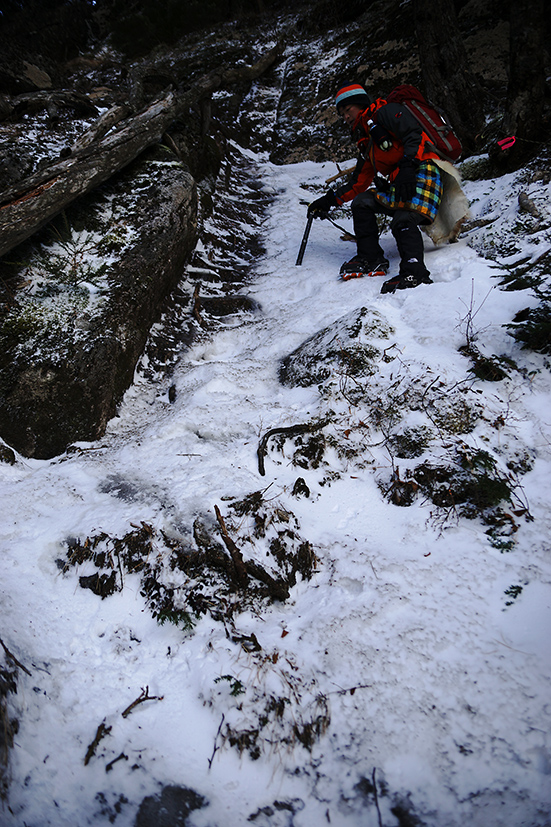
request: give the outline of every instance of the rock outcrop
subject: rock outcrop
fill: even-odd
[[[3,347],[0,357],[0,432],[5,441],[26,457],[49,458],[63,452],[71,442],[99,438],[133,378],[134,368],[165,297],[175,287],[197,238],[197,194],[194,178],[171,156],[166,160],[143,158],[111,184],[65,215],[65,221],[58,221],[58,239],[47,246],[45,237],[31,252],[27,268],[28,292],[22,291],[15,307],[4,318],[0,331]],[[86,212],[86,230],[82,231],[82,215]],[[91,269],[94,258],[99,262],[97,270]]]

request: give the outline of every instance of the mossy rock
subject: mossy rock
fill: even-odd
[[[179,164],[145,158],[131,165],[108,184],[81,201],[24,248],[27,256],[19,280],[26,278],[25,289],[16,291],[14,300],[0,322],[0,434],[6,442],[26,457],[50,458],[63,452],[73,442],[100,438],[134,376],[134,370],[152,324],[156,321],[163,301],[179,280],[185,261],[195,245],[197,230],[197,198],[194,180]],[[10,277],[17,282],[17,275],[10,271]],[[5,264],[0,263],[2,277]]]
[[[334,376],[358,378],[372,376],[376,371],[378,362],[382,355],[382,342],[386,343],[393,332],[393,328],[379,312],[364,307],[355,310],[314,335],[282,360],[279,374],[281,383],[293,387],[305,387],[322,384]]]
[[[4,463],[12,465],[16,464],[16,457],[15,453],[12,449],[7,446],[0,444],[0,463]]]
[[[460,168],[462,180],[471,181],[484,180],[492,177],[492,170],[490,160],[487,155],[476,156],[461,163]]]

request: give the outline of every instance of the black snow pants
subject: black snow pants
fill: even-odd
[[[423,240],[419,226],[424,220],[423,216],[413,211],[401,209],[389,210],[378,203],[372,191],[367,191],[356,196],[352,203],[352,213],[357,246],[357,256],[370,261],[378,261],[385,256],[379,242],[379,232],[376,214],[380,213],[392,216],[390,228],[395,239],[400,257],[400,275],[407,275],[411,274],[417,276],[430,275],[424,263],[424,249]]]

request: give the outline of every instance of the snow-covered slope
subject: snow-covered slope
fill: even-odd
[[[0,636],[17,666],[17,694],[8,693],[8,716],[19,721],[10,758],[11,782],[0,823],[20,827],[134,823],[141,800],[175,784],[199,795],[172,793],[179,819],[147,821],[143,805],[137,824],[189,824],[195,827],[317,827],[321,824],[544,827],[551,808],[550,678],[551,566],[549,555],[550,379],[543,357],[521,350],[503,326],[533,300],[529,292],[499,290],[500,269],[468,246],[469,237],[439,250],[426,241],[426,259],[435,284],[381,296],[381,278],[340,283],[335,274],[353,249],[327,221],[314,223],[302,267],[294,266],[306,219],[304,205],[335,171],[330,164],[271,165],[261,156],[243,153],[273,200],[259,231],[266,248],[249,289],[261,310],[220,319],[202,334],[169,377],[140,372],[101,442],[81,445],[56,460],[0,464],[2,618]],[[342,331],[360,316],[355,335],[366,359],[358,372],[336,359],[320,383],[281,384],[280,361],[341,318]],[[181,559],[208,548],[229,557],[220,532],[222,523],[241,554],[290,587],[288,600],[273,600],[253,577],[241,588],[214,565],[201,575]],[[467,184],[475,218],[488,216],[498,203],[502,232],[514,222],[519,183],[509,178]],[[506,500],[476,503],[454,500],[460,475],[505,486]],[[457,350],[469,339],[486,357],[500,357],[507,377],[494,383],[473,377],[470,360]],[[111,576],[115,592],[103,598],[78,582],[100,571]],[[297,435],[281,432],[268,440],[262,476],[256,449],[267,431],[302,424],[311,428]],[[385,232],[384,243],[393,268],[398,264],[393,238]],[[437,493],[430,469],[448,470]],[[528,192],[536,200],[549,194],[542,181]],[[191,290],[201,272],[191,269],[182,283]],[[516,242],[529,254],[533,240]]]

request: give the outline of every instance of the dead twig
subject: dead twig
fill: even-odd
[[[362,689],[373,688],[373,684],[359,684],[354,686],[346,688],[340,688],[337,690],[326,692],[327,696],[336,694],[340,696],[349,695],[353,696],[358,689]]]
[[[208,760],[208,765],[210,771],[214,758],[216,752],[219,748],[217,744],[218,738],[220,734],[225,718],[225,714],[223,712],[220,723],[214,740],[214,746],[213,751],[211,756]]]
[[[151,700],[163,700],[164,696],[153,696],[149,695],[149,688],[147,685],[144,690],[143,687],[140,696],[136,699],[121,713],[122,717],[126,718],[136,706],[146,701]]]
[[[378,800],[378,796],[376,782],[376,767],[373,768],[372,776],[373,792],[375,804],[377,810],[378,816],[379,827],[383,827],[383,825],[381,813]]]
[[[163,142],[169,147],[180,160],[182,160],[182,154],[179,148],[173,139],[168,132],[165,132],[162,137]]]
[[[32,676],[32,674],[10,651],[6,646],[0,637],[0,643],[6,655],[16,666],[24,671],[27,675]]]
[[[337,180],[342,177],[350,175],[355,171],[356,165],[355,165],[344,170],[341,170],[338,164],[337,165],[338,173],[327,179],[324,183],[329,184]]]
[[[111,726],[107,727],[105,725],[105,720],[98,727],[94,739],[88,747],[84,761],[84,765],[86,766],[94,755],[97,747],[102,739],[110,733],[112,728]]]
[[[234,566],[237,579],[241,585],[246,586],[248,582],[248,573],[241,553],[235,543],[229,535],[223,518],[220,511],[219,507],[215,504],[214,509],[221,531],[223,540],[231,556]]]
[[[118,756],[106,765],[105,769],[107,774],[112,768],[113,768],[114,764],[121,760],[128,760],[128,756],[122,752],[121,752],[119,756]]]

